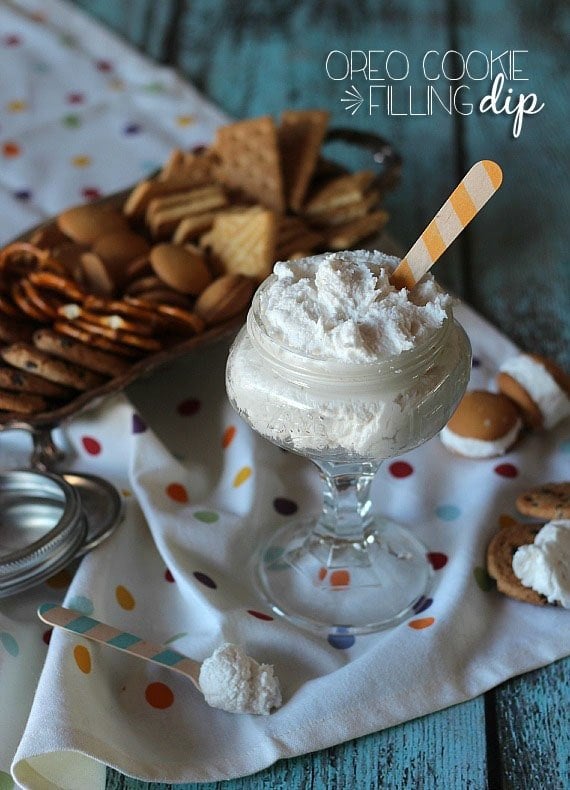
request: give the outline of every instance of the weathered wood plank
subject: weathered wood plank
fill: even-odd
[[[474,700],[384,731],[377,733],[319,752],[280,762],[255,775],[232,781],[215,783],[176,785],[179,790],[290,790],[294,788],[329,788],[338,790],[438,790],[443,786],[465,790],[482,790],[486,785],[486,774],[483,699]],[[167,786],[157,783],[142,783],[124,776],[115,771],[107,770],[107,790],[162,790]]]
[[[496,714],[498,742],[504,790],[536,790],[543,787],[552,790],[563,790],[570,785],[570,660],[566,659],[544,668],[513,679],[495,689],[493,695]]]
[[[570,5],[562,2],[549,3],[550,12],[533,0],[524,0],[515,4],[507,0],[492,3],[458,4],[457,42],[459,51],[466,52],[476,48],[499,53],[507,49],[529,49],[528,54],[520,55],[520,64],[529,80],[509,83],[515,94],[535,92],[546,107],[538,114],[525,119],[519,139],[511,137],[512,117],[474,114],[460,120],[468,165],[480,158],[495,158],[504,169],[504,184],[490,207],[478,217],[468,235],[470,276],[469,301],[527,350],[536,350],[558,358],[561,364],[570,367],[570,301],[570,258],[568,254],[568,218],[570,214],[570,140],[567,133],[568,81],[567,47],[559,46],[555,30],[562,31],[570,25]],[[484,88],[482,94],[488,91],[489,83],[480,83]]]

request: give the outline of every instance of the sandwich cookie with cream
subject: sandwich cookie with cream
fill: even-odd
[[[466,393],[453,416],[440,433],[440,438],[445,447],[452,452],[468,458],[490,458],[502,455],[514,445],[522,428],[522,421],[515,405],[506,395],[479,390],[473,390]]]
[[[500,391],[516,403],[520,410],[525,424],[532,428],[549,430],[570,415],[570,377],[552,361],[536,354],[520,354],[507,360],[500,368],[497,378],[497,384]]]

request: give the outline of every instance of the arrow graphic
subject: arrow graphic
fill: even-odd
[[[363,103],[364,99],[358,90],[354,85],[351,85],[351,89],[346,89],[344,92],[347,97],[341,98],[341,102],[346,103],[344,109],[348,111],[352,111],[350,115],[354,115]]]

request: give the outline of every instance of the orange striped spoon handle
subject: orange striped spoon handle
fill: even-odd
[[[501,186],[503,177],[501,168],[494,161],[483,160],[476,163],[468,172],[391,275],[390,280],[395,287],[411,289],[426,273]]]

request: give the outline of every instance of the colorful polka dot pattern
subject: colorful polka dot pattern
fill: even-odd
[[[231,444],[235,438],[237,431],[236,427],[230,424],[225,430],[222,437],[222,448],[227,449]]]
[[[123,610],[129,611],[134,609],[136,604],[135,599],[133,595],[126,587],[122,585],[118,585],[115,590],[115,597],[118,604]]]
[[[355,636],[349,633],[349,628],[340,626],[335,629],[336,630],[327,636],[328,643],[334,648],[341,650],[350,649],[355,643]]]
[[[3,630],[0,634],[0,644],[9,655],[13,657],[17,657],[19,653],[19,647],[18,643],[12,634]]]
[[[244,484],[252,475],[252,470],[250,466],[244,466],[237,472],[233,480],[233,487],[237,488]]]
[[[170,707],[174,702],[174,695],[170,687],[161,682],[153,682],[148,685],[145,690],[145,696],[146,700],[151,707],[158,709],[165,709]]]
[[[86,453],[92,456],[100,455],[102,449],[101,443],[95,438],[91,436],[85,436],[81,438],[81,443]]]
[[[90,674],[92,666],[91,659],[91,655],[89,649],[83,645],[76,645],[73,650],[73,655],[77,666],[83,674]]]
[[[389,472],[393,477],[398,478],[405,478],[413,474],[414,470],[411,464],[407,462],[403,461],[395,461],[390,464],[388,468]]]
[[[461,513],[461,509],[457,505],[451,504],[444,504],[437,507],[435,512],[438,518],[444,521],[448,521],[449,522],[454,521],[460,517]]]
[[[189,496],[185,486],[180,483],[176,482],[172,482],[167,485],[166,490],[167,495],[172,501],[183,504],[189,502]]]
[[[204,523],[211,524],[216,523],[220,517],[218,513],[214,511],[196,511],[193,515],[195,519]]]
[[[518,469],[514,464],[510,463],[502,463],[495,466],[494,470],[496,474],[502,477],[507,478],[514,478],[518,476]]]

